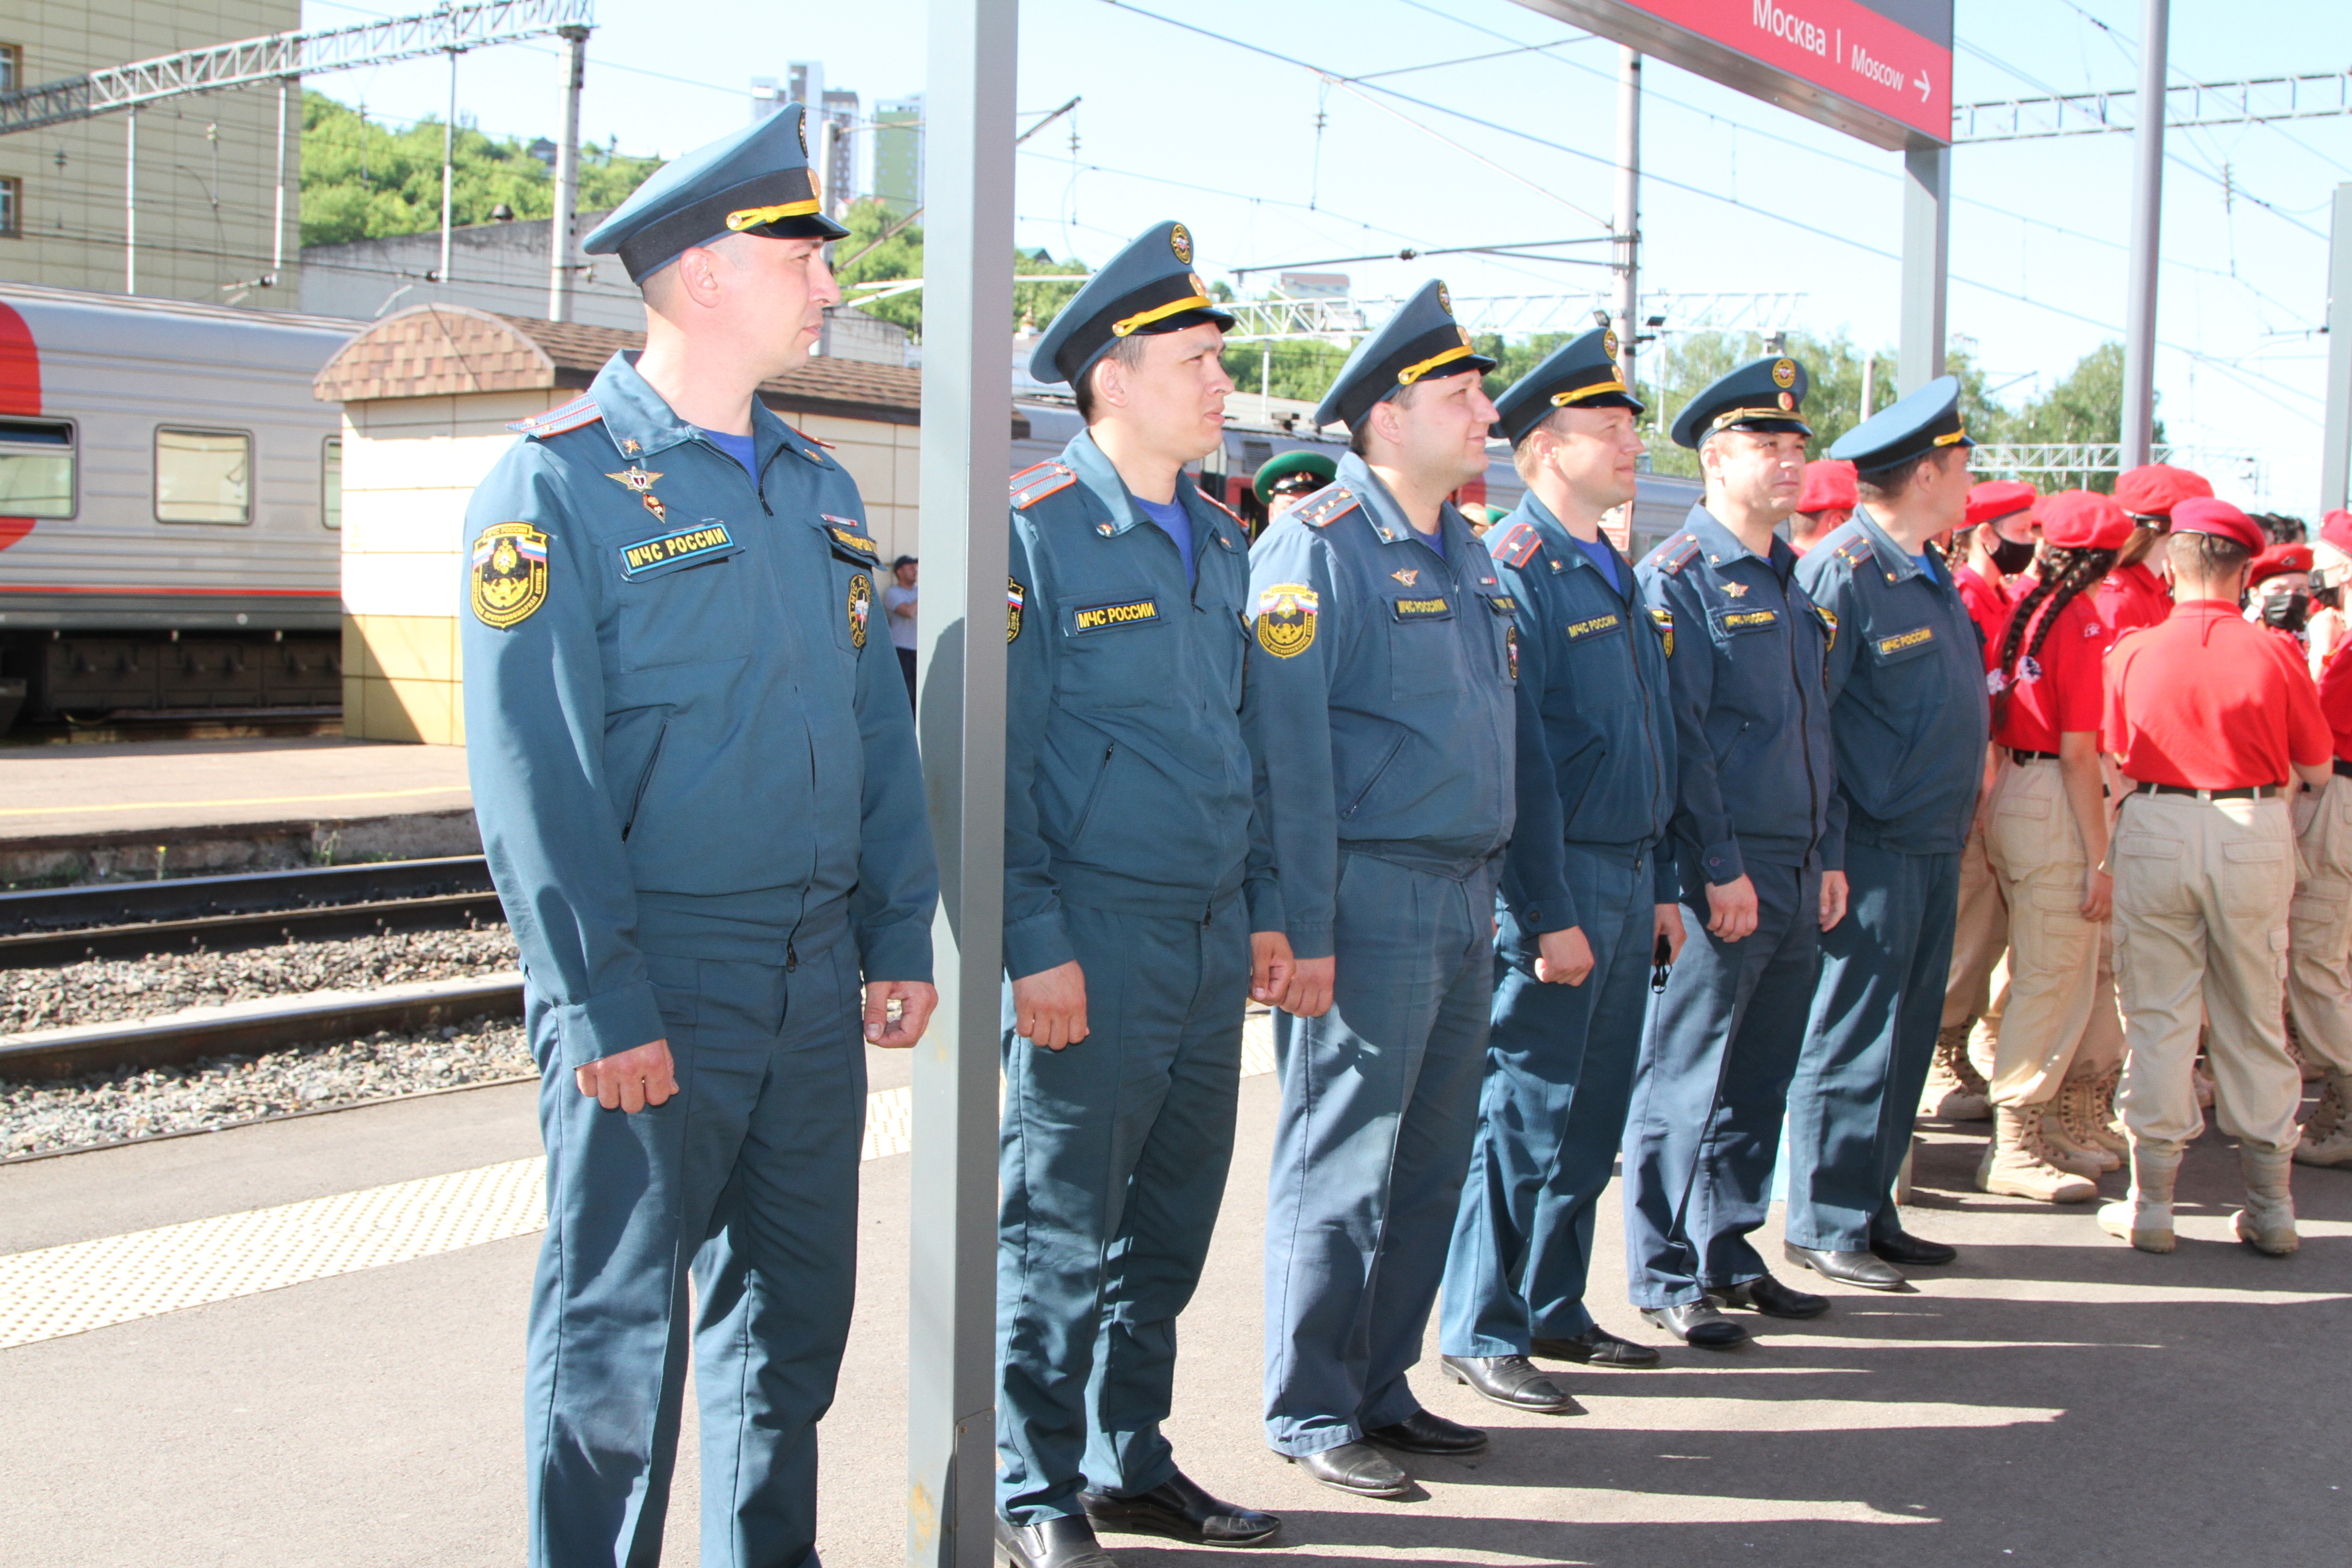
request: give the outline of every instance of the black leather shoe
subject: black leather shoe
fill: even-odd
[[[1656,1365],[1661,1359],[1657,1349],[1622,1339],[1595,1325],[1576,1337],[1565,1339],[1534,1339],[1531,1352],[1538,1357],[1576,1362],[1588,1364],[1624,1367],[1645,1367]]]
[[[1013,1568],[1119,1568],[1115,1560],[1100,1549],[1089,1521],[1080,1516],[1066,1516],[1026,1526],[1014,1526],[1000,1517],[995,1521],[997,1557]]]
[[[1893,1291],[1908,1289],[1903,1275],[1868,1251],[1812,1249],[1791,1243],[1784,1243],[1784,1253],[1788,1260],[1837,1282],[1872,1290]]]
[[[1376,1498],[1397,1498],[1412,1492],[1413,1484],[1409,1474],[1368,1442],[1357,1441],[1313,1454],[1286,1457],[1314,1479],[1328,1487],[1355,1495]]]
[[[1180,1472],[1160,1486],[1145,1492],[1125,1496],[1087,1492],[1079,1498],[1088,1518],[1097,1529],[1118,1532],[1156,1535],[1206,1545],[1242,1546],[1266,1542],[1278,1532],[1281,1521],[1277,1517],[1221,1501]]]
[[[1703,1299],[1699,1301],[1657,1309],[1641,1309],[1641,1317],[1654,1326],[1664,1330],[1696,1349],[1727,1350],[1748,1343],[1751,1337],[1747,1328],[1724,1317],[1713,1300]]]
[[[1832,1305],[1828,1298],[1793,1289],[1767,1274],[1742,1284],[1709,1292],[1723,1306],[1752,1310],[1768,1317],[1793,1320],[1809,1320],[1826,1314]]]
[[[1441,1364],[1446,1375],[1492,1402],[1512,1409],[1548,1414],[1582,1414],[1581,1409],[1563,1388],[1521,1355],[1487,1357],[1443,1356]]]
[[[1423,1408],[1401,1421],[1365,1432],[1365,1438],[1377,1445],[1406,1453],[1453,1457],[1479,1452],[1488,1445],[1486,1431],[1456,1423]]]
[[[1958,1252],[1957,1247],[1912,1236],[1897,1227],[1890,1236],[1872,1238],[1869,1250],[1876,1257],[1891,1264],[1908,1266],[1938,1266],[1950,1264],[1958,1259]]]

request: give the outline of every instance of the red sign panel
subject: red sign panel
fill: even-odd
[[[1919,140],[1948,144],[1951,132],[1951,0],[1519,0],[1524,4],[1892,149]]]

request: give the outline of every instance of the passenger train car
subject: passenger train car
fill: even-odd
[[[345,321],[0,282],[0,728],[19,688],[27,717],[74,718],[124,712],[235,714],[340,706],[340,407],[313,399],[311,380],[356,326]]]

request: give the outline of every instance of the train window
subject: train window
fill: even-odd
[[[329,530],[340,531],[341,524],[342,500],[342,439],[330,437],[323,441],[321,476],[321,503],[320,513],[322,525]]]
[[[251,436],[241,432],[158,427],[155,439],[155,514],[159,521],[227,524],[247,524],[251,519]]]
[[[43,519],[68,519],[76,514],[76,428],[68,422],[0,418],[0,516]]]
[[[21,79],[22,59],[22,47],[15,44],[0,44],[0,91],[16,91],[24,85]]]
[[[14,177],[0,178],[0,237],[16,237],[21,234],[21,181]]]

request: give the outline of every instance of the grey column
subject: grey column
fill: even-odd
[[[1902,268],[1896,391],[1906,394],[1944,374],[1946,364],[1950,182],[1950,148],[1942,145],[1916,143],[1905,153]]]
[[[2126,468],[2150,462],[2154,423],[2154,357],[2157,345],[2158,282],[2168,39],[2168,0],[2146,0],[2142,35],[2141,73],[2137,95],[2128,261],[2120,461]]]
[[[1000,1026],[1008,476],[1010,469],[1013,213],[1017,0],[931,0],[925,125],[928,161],[919,537],[924,582],[918,726],[943,891],[935,936],[940,1010],[914,1053],[907,1563],[913,1568],[987,1568],[992,1560],[994,1250]]]
[[[574,230],[577,203],[580,103],[584,77],[584,47],[589,31],[585,26],[559,28],[562,44],[560,79],[562,82],[561,132],[553,174],[553,207],[551,216],[549,321],[571,321],[576,277]]]
[[[1638,286],[1640,226],[1638,199],[1640,167],[1641,53],[1629,47],[1621,47],[1617,123],[1617,166],[1612,247],[1616,292],[1615,310],[1621,375],[1629,389],[1635,388],[1635,361],[1641,331]]]
[[[2326,400],[2324,422],[2320,507],[2323,511],[2352,505],[2352,183],[2337,185],[2334,199],[2329,277]]]

